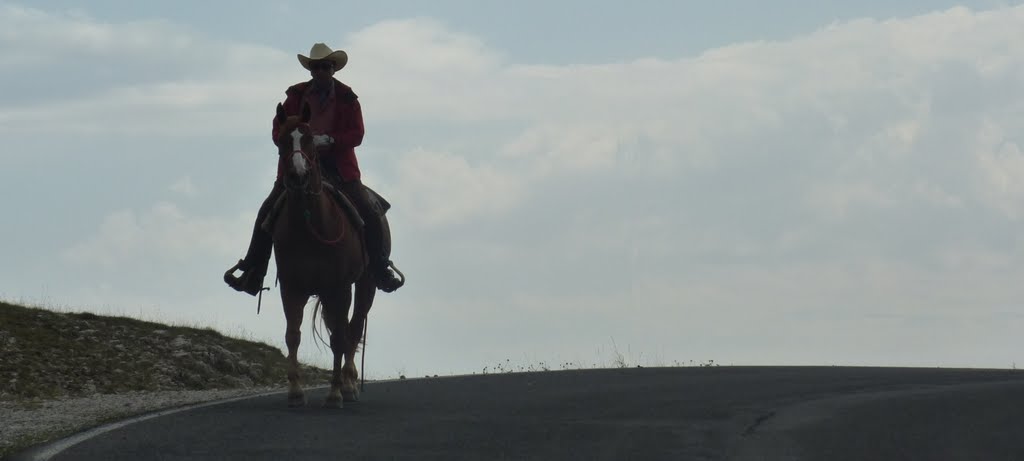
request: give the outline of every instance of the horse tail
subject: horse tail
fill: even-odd
[[[321,331],[318,327],[318,323],[323,324],[326,328],[326,320],[324,316],[322,308],[323,304],[318,296],[314,305],[312,321],[310,322],[313,336],[318,342],[317,346],[319,351],[319,345],[322,344],[330,349],[330,343],[324,339]],[[317,322],[317,314],[320,314],[319,318],[320,322]]]

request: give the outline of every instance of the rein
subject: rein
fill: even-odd
[[[337,203],[329,197],[327,199],[334,210],[338,211],[338,221],[340,230],[337,236],[333,238],[327,238],[317,231],[312,222],[312,214],[308,206],[303,211],[304,220],[307,228],[318,242],[328,245],[333,245],[341,241],[345,237],[344,214],[339,208]],[[285,184],[285,188],[290,192],[300,192],[306,195],[318,196],[322,196],[324,191],[323,178],[320,169],[320,165],[313,160],[307,153],[302,150],[293,150],[292,155],[297,153],[302,155],[304,159],[310,166],[311,170],[315,169],[315,173],[319,180],[319,186],[315,191],[308,189],[309,181],[308,177],[296,187]]]
[[[342,240],[345,235],[345,227],[341,224],[339,233],[337,237],[332,239],[326,239],[318,232],[312,224],[311,218],[311,214],[307,208],[303,214],[309,231],[317,240],[324,244],[331,245],[335,244]],[[333,205],[336,210],[338,205]],[[338,222],[342,222],[341,218]]]

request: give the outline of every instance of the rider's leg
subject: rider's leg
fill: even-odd
[[[263,222],[272,209],[277,199],[284,190],[279,182],[275,182],[273,189],[260,208],[253,229],[250,244],[244,259],[239,261],[238,265],[225,273],[224,279],[227,284],[238,291],[243,291],[251,295],[257,295],[263,287],[263,281],[267,271],[272,250],[272,237],[270,233],[262,229]],[[233,272],[237,269],[244,272],[240,277],[234,277]]]
[[[378,288],[386,292],[391,292],[402,286],[402,281],[396,277],[389,267],[391,263],[389,255],[385,254],[382,215],[379,209],[372,204],[360,180],[345,181],[341,187],[357,209],[365,222],[366,241],[369,258],[370,269],[376,280]]]

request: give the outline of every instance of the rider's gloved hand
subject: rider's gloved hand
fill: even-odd
[[[324,134],[319,135],[314,135],[313,138],[314,146],[319,147],[326,147],[334,144],[334,140],[331,136]]]

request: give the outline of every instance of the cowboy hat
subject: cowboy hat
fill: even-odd
[[[302,66],[308,70],[310,69],[309,64],[311,61],[322,60],[330,60],[334,62],[334,71],[342,69],[347,63],[348,57],[346,52],[341,50],[334,51],[323,43],[317,43],[312,46],[308,57],[301,54],[297,55],[299,61]]]

